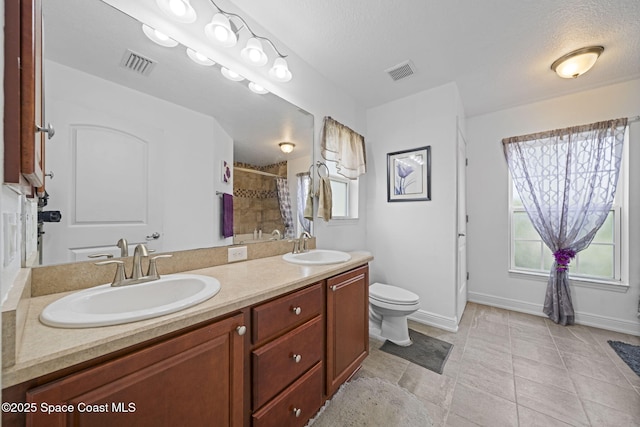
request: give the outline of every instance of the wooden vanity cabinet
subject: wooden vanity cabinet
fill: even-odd
[[[244,315],[238,314],[122,357],[65,377],[27,392],[27,402],[36,403],[38,410],[27,415],[27,426],[89,426],[93,427],[132,426],[140,427],[177,426],[243,426],[243,400],[245,339],[237,330],[244,322]],[[73,411],[69,411],[70,406],[57,408],[63,412],[45,414],[42,408],[54,405],[72,405]]]
[[[363,266],[327,279],[326,298],[327,349],[326,354],[326,396],[331,397],[339,387],[357,371],[369,352],[369,329],[368,316],[369,310],[368,293],[369,287],[368,266]]]
[[[165,339],[161,337],[95,360],[13,386],[3,391],[5,401],[34,403],[38,410],[27,414],[3,414],[2,424],[10,427],[27,425],[35,427],[66,426],[113,426],[160,427],[164,426],[303,427],[335,391],[357,371],[368,353],[368,266],[365,265],[289,293],[244,309],[235,315],[173,333]],[[45,414],[42,409],[50,405],[73,405],[65,407],[52,407],[53,413]]]
[[[254,347],[251,352],[252,378],[252,423],[254,427],[284,426],[301,427],[317,412],[323,401],[323,381],[324,335],[325,337],[323,283],[319,282],[306,288],[252,308],[252,335],[254,339]]]

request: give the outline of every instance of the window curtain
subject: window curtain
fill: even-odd
[[[295,231],[294,231],[292,215],[290,194],[288,185],[288,181],[286,178],[278,177],[276,179],[277,194],[281,216],[284,224],[284,238],[289,238],[294,237]]]
[[[305,217],[305,211],[307,203],[310,198],[308,197],[310,189],[311,178],[309,172],[305,172],[297,174],[297,214],[298,220],[302,227],[304,231],[311,233],[311,221]]]
[[[336,169],[339,174],[349,179],[355,179],[366,172],[366,158],[364,137],[347,127],[329,117],[324,117],[323,128],[321,142],[321,154],[324,159],[336,162]]]
[[[534,227],[553,254],[555,259],[548,281],[543,312],[556,323],[567,325],[574,323],[574,312],[571,299],[568,277],[569,264],[575,254],[587,248],[604,222],[613,204],[618,177],[627,119],[623,118],[586,125],[503,139],[503,149],[511,175],[524,207]]]

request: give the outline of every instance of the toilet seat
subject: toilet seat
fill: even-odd
[[[370,299],[384,303],[398,305],[416,305],[419,301],[419,296],[412,292],[401,288],[380,283],[375,283],[369,286],[369,295]]]

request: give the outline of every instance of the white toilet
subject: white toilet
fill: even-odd
[[[370,336],[383,341],[386,339],[400,346],[408,346],[412,344],[408,332],[408,328],[407,317],[419,309],[419,296],[412,292],[398,287],[379,283],[375,283],[369,286],[369,330]]]

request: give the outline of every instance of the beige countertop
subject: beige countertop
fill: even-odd
[[[244,308],[316,282],[367,263],[373,259],[369,252],[350,252],[352,259],[344,263],[318,266],[304,266],[292,264],[282,260],[281,255],[184,272],[215,277],[221,284],[221,290],[216,296],[191,308],[156,318],[113,326],[77,329],[65,329],[46,326],[39,321],[39,314],[50,303],[68,294],[68,292],[30,298],[24,329],[15,333],[22,334],[15,365],[2,369],[2,387],[5,388],[134,345]]]

